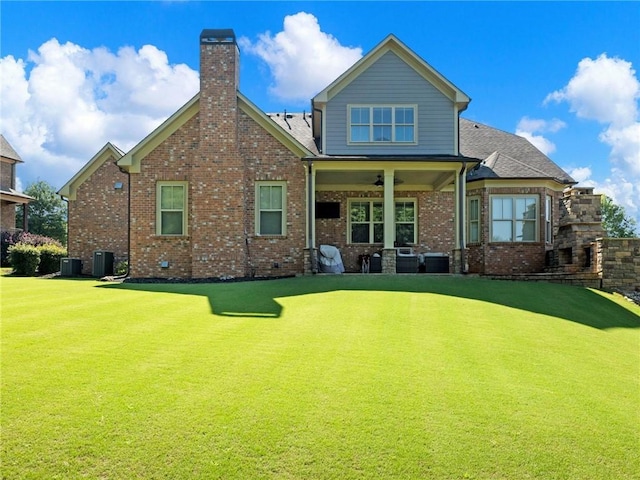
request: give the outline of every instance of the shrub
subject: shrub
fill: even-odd
[[[118,262],[115,267],[114,272],[115,275],[118,276],[126,275],[128,272],[128,263],[127,259],[122,261]]]
[[[10,263],[13,268],[15,273],[19,275],[34,276],[40,262],[40,252],[38,248],[32,245],[18,243],[8,248],[9,259]]]
[[[62,244],[57,240],[46,236],[29,233],[30,232],[18,231],[2,231],[0,236],[1,252],[1,256],[0,261],[3,266],[12,266],[9,254],[9,249],[13,246],[19,244],[28,245],[36,247],[47,245],[53,245],[60,248],[63,248]]]
[[[58,272],[60,268],[61,259],[67,255],[66,249],[61,246],[51,243],[52,244],[47,244],[36,247],[40,253],[40,262],[38,272],[42,275]]]

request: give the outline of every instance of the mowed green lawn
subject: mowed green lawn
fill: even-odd
[[[113,284],[71,279],[0,278],[2,301],[2,478],[9,479],[445,479],[637,479],[640,471],[640,308],[616,296],[586,289],[539,283],[516,283],[457,277],[348,275],[223,284]]]

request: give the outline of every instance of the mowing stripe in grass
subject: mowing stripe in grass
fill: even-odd
[[[366,276],[342,276],[228,284],[176,285],[107,285],[91,281],[2,278],[2,473],[8,478],[372,478],[633,478],[640,465],[637,450],[638,372],[640,310],[613,297],[588,290],[540,284],[522,284],[474,279]]]

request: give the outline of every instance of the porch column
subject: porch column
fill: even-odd
[[[394,210],[394,170],[390,169],[385,169],[384,174],[384,188],[383,192],[384,198],[384,249],[389,249],[394,248],[395,219]]]
[[[384,196],[384,247],[382,255],[382,273],[391,274],[396,274],[396,251],[394,247],[395,228],[394,195],[394,169],[385,169],[384,174],[384,188],[383,192]]]
[[[24,203],[22,206],[23,212],[23,219],[22,217],[23,223],[22,228],[24,232],[28,232],[28,203]]]
[[[453,264],[453,271],[456,273],[463,273],[467,271],[466,262],[466,221],[466,163],[463,163],[460,171],[455,180],[455,229],[456,233],[454,259]]]
[[[317,273],[317,256],[315,246],[315,170],[313,167],[313,163],[310,159],[307,163],[307,246],[304,261],[304,273]]]

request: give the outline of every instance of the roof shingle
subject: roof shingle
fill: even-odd
[[[530,179],[550,178],[566,184],[575,183],[572,178],[526,139],[517,135],[496,129],[480,123],[460,118],[460,154],[466,157],[482,159],[482,163],[468,175],[468,180],[476,180],[490,178]],[[299,141],[315,155],[320,155],[312,135],[311,114],[305,113],[275,113],[268,115],[273,121]]]
[[[0,134],[0,156],[19,162],[23,162],[18,154],[9,143],[5,138],[3,134]]]

